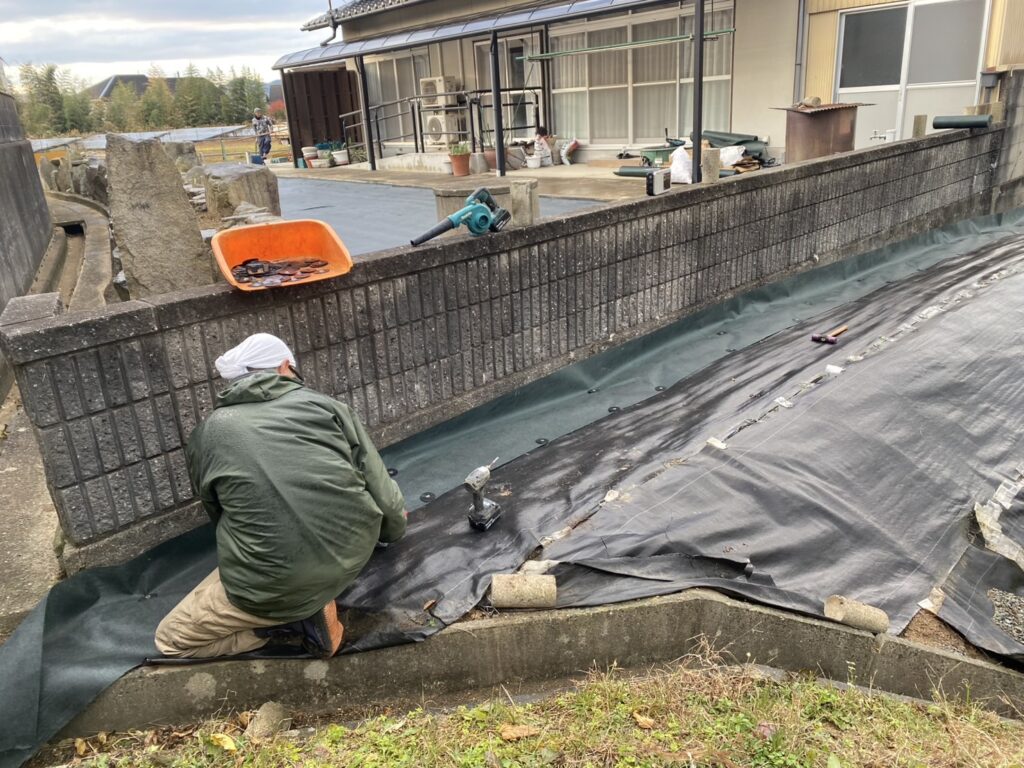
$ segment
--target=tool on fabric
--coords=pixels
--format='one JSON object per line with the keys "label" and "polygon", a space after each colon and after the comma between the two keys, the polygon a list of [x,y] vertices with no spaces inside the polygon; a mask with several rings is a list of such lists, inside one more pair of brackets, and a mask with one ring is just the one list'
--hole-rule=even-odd
{"label": "tool on fabric", "polygon": [[848,331],[848,326],[844,325],[839,327],[838,327],[827,333],[816,333],[811,336],[811,340],[814,342],[830,344],[837,344],[837,337]]}
{"label": "tool on fabric", "polygon": [[500,207],[486,188],[477,189],[466,198],[465,206],[442,220],[428,231],[411,241],[412,245],[416,246],[464,224],[473,236],[478,236],[502,230],[512,218],[510,213],[505,209]]}
{"label": "tool on fabric", "polygon": [[485,489],[491,477],[491,469],[497,461],[497,456],[491,463],[474,469],[466,478],[463,486],[472,494],[473,502],[468,514],[469,523],[475,530],[486,531],[495,523],[502,513],[501,505],[485,496]]}

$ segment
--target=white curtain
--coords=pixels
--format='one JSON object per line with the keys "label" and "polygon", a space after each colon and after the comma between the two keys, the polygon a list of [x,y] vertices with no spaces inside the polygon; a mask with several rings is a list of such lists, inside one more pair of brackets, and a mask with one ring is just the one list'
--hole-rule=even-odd
{"label": "white curtain", "polygon": [[[655,46],[633,49],[633,83],[643,83],[673,81],[677,76],[678,42]],[[676,36],[676,19],[657,21],[633,25],[633,42]]]}
{"label": "white curtain", "polygon": [[666,130],[673,137],[677,135],[676,88],[674,84],[658,84],[654,85],[639,85],[634,88],[634,137],[637,142],[650,142],[663,140]]}
{"label": "white curtain", "polygon": [[629,131],[628,120],[629,111],[628,107],[629,89],[623,86],[622,88],[613,88],[591,89],[590,94],[590,139],[595,140],[603,140],[627,143]]}
{"label": "white curtain", "polygon": [[566,139],[576,138],[585,140],[590,138],[587,114],[588,110],[587,106],[588,102],[586,91],[553,93],[554,125],[548,128],[554,132],[560,137]]}
{"label": "white curtain", "polygon": [[[628,49],[614,49],[589,53],[589,84],[591,88],[598,86],[626,85],[628,81]],[[587,35],[587,45],[591,48],[613,44],[626,43],[628,39],[628,28],[624,27],[589,31]]]}
{"label": "white curtain", "polygon": [[[587,83],[586,78],[587,55],[567,55],[552,59],[552,65],[553,89],[558,89],[586,87]],[[585,48],[587,44],[586,33],[582,32],[550,38],[551,51],[558,51],[577,50]]]}

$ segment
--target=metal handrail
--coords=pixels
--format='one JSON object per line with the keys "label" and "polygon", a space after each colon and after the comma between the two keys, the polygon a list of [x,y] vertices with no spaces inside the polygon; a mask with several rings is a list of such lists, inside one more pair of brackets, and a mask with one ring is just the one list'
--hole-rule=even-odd
{"label": "metal handrail", "polygon": [[[477,151],[478,137],[481,150],[486,144],[484,136],[495,133],[495,128],[486,129],[483,117],[484,101],[493,100],[492,90],[474,89],[404,97],[373,105],[368,108],[371,119],[362,142],[349,141],[352,128],[363,128],[361,109],[340,114],[344,141],[350,149],[365,148],[368,156],[375,144],[379,157],[383,152],[385,142],[412,140],[417,152],[426,150],[427,142],[425,136],[423,112],[465,113],[467,120],[465,129],[447,130],[448,134],[468,139],[472,151]],[[503,94],[521,94],[529,98],[525,102],[502,101],[500,107],[532,107],[533,123],[509,125],[506,130],[513,131],[535,128],[540,124],[541,90],[538,86],[503,87],[498,91]],[[413,131],[384,136],[381,127],[381,120],[402,119],[409,116]],[[457,104],[424,104],[426,99],[446,99],[454,96]],[[400,105],[407,106],[394,114],[384,115],[383,111],[387,108]],[[490,104],[485,108],[492,109],[494,105]]]}

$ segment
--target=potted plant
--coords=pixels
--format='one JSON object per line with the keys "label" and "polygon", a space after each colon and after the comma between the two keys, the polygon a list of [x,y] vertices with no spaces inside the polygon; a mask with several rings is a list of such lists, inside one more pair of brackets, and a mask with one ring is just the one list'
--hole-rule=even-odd
{"label": "potted plant", "polygon": [[331,143],[332,156],[336,165],[348,165],[350,161],[349,158],[349,153],[345,143],[343,142],[336,141]]}
{"label": "potted plant", "polygon": [[454,143],[449,146],[449,157],[452,164],[452,176],[469,176],[469,171],[470,152],[469,147],[466,143]]}
{"label": "potted plant", "polygon": [[498,166],[497,161],[497,151],[490,139],[484,139],[483,153],[489,170],[496,170]]}

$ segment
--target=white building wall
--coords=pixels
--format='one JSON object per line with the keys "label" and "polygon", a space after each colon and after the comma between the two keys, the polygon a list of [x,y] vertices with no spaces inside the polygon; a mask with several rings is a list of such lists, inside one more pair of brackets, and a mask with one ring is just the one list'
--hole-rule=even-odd
{"label": "white building wall", "polygon": [[793,103],[799,0],[735,0],[735,37],[733,73],[732,130],[738,133],[746,133],[769,137],[773,155],[781,157],[785,141],[786,113],[773,108],[788,106]]}

